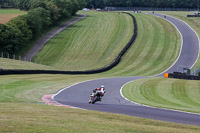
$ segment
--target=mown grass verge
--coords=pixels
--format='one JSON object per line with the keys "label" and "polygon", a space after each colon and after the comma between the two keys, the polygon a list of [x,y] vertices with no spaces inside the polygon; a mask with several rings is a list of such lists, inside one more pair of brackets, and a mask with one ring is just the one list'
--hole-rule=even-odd
{"label": "mown grass verge", "polygon": [[55,94],[58,90],[63,88],[67,86],[69,86],[82,81],[94,79],[100,77],[98,76],[84,75],[80,76],[72,75],[16,75],[8,76],[10,75],[6,76],[0,76],[0,102],[25,102],[32,103],[43,102],[41,98],[43,95],[48,94]]}
{"label": "mown grass verge", "polygon": [[125,55],[119,65],[110,71],[107,72],[107,74],[121,75],[126,76],[154,75],[158,74],[162,72],[171,66],[177,58],[179,54],[181,45],[181,39],[179,34],[173,25],[172,25],[168,22],[162,19],[157,17],[144,14],[133,14],[136,18],[138,26],[138,36],[134,44],[133,45]]}
{"label": "mown grass verge", "polygon": [[54,132],[64,133],[68,132],[72,133],[91,133],[89,132],[97,133],[101,132],[106,133],[124,133],[128,132],[141,133],[148,133],[152,132],[157,133],[170,133],[174,132],[179,133],[196,133],[200,131],[200,126],[194,126],[177,124],[158,121],[128,116],[115,114],[106,113],[93,111],[88,111],[77,109],[73,109],[43,105],[15,103],[0,103],[0,132],[9,132],[22,133],[37,132],[41,132],[56,133]]}
{"label": "mown grass verge", "polygon": [[133,23],[132,18],[128,15],[122,14],[120,15],[116,13],[98,12],[87,12],[87,18],[76,23],[72,26],[62,32],[58,35],[51,39],[37,55],[34,59],[35,62],[44,63],[44,62],[48,65],[64,70],[72,71],[79,70],[87,70],[99,68],[103,67],[111,63],[117,56],[123,48],[124,48],[131,38],[133,34]]}
{"label": "mown grass verge", "polygon": [[161,78],[146,78],[148,79],[143,79],[134,81],[126,85],[123,89],[123,95],[130,100],[139,103],[143,104],[157,107],[173,109],[191,112],[200,113],[200,83],[199,81],[187,80],[169,79]]}

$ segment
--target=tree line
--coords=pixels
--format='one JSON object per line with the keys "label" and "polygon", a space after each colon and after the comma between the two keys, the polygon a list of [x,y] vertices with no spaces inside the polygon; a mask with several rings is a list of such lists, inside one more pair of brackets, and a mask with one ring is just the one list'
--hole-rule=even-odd
{"label": "tree line", "polygon": [[200,0],[86,0],[87,2],[87,7],[90,8],[96,8],[111,7],[145,7],[162,8],[199,8],[200,4]]}
{"label": "tree line", "polygon": [[65,18],[68,18],[76,14],[77,11],[83,8],[86,4],[85,0],[11,0],[7,0],[6,2],[10,1],[9,6],[11,6],[17,8],[21,10],[26,10],[28,14],[17,16],[19,17],[14,18],[7,23],[5,24],[0,24],[0,51],[5,52],[7,52],[13,54],[17,53],[20,49],[28,44],[32,41],[39,37],[42,33],[44,31],[48,29],[49,27],[54,25],[59,21]]}

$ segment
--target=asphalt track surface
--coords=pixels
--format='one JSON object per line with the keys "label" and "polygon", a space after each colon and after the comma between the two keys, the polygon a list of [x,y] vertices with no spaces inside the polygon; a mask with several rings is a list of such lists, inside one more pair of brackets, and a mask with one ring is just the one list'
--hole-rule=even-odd
{"label": "asphalt track surface", "polygon": [[[53,96],[53,99],[59,103],[85,109],[100,111],[114,113],[122,114],[139,117],[170,122],[177,123],[196,125],[200,126],[200,114],[195,114],[178,111],[165,109],[161,109],[138,104],[127,100],[121,95],[121,88],[127,83],[131,81],[144,78],[149,78],[147,77],[121,77],[117,78],[112,78],[98,79],[90,81],[86,81],[63,89]],[[171,72],[176,71],[182,66],[192,67],[196,61],[199,55],[199,40],[196,34],[187,24],[182,21],[172,17],[167,16],[166,18],[162,15],[156,14],[156,16],[161,17],[172,23],[179,30],[183,40],[182,43],[182,48],[179,57],[175,63],[167,70],[165,72]],[[103,84],[106,88],[106,93],[101,102],[94,104],[88,104],[89,97],[93,89],[98,87]],[[164,73],[157,75],[158,76],[162,76]]]}

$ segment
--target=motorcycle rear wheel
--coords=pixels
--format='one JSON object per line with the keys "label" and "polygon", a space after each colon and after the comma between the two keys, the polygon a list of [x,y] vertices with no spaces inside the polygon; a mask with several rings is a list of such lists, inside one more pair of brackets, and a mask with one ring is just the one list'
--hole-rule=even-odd
{"label": "motorcycle rear wheel", "polygon": [[98,98],[98,96],[95,96],[92,101],[92,104],[96,104],[94,103],[97,102]]}

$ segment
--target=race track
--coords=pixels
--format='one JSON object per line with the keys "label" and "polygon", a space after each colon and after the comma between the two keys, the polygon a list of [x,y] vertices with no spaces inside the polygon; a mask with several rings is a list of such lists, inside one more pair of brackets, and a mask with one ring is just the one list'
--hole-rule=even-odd
{"label": "race track", "polygon": [[[124,84],[131,81],[138,79],[145,78],[149,77],[121,77],[119,78],[113,78],[99,79],[90,81],[86,81],[69,87],[62,90],[53,96],[53,99],[59,103],[72,106],[81,108],[106,112],[116,113],[146,118],[171,122],[187,124],[196,125],[200,126],[200,115],[198,114],[187,113],[183,112],[164,109],[155,108],[133,103],[127,100],[122,97],[120,91]],[[167,16],[167,20],[174,24],[180,32],[183,40],[180,55],[176,62],[167,70],[165,72],[171,72],[176,71],[181,66],[192,67],[196,61],[199,55],[199,40],[195,32],[186,24],[180,20],[172,17]],[[89,97],[93,89],[103,84],[106,88],[106,94],[103,98],[102,102],[98,103],[94,105],[88,103]],[[158,16],[163,18],[163,15],[155,14]],[[164,72],[162,73],[156,76],[162,76]]]}

